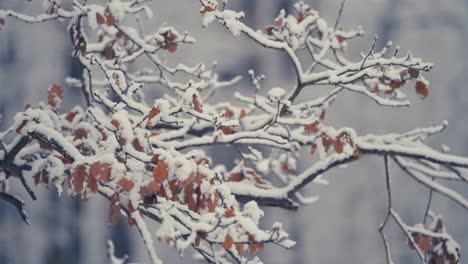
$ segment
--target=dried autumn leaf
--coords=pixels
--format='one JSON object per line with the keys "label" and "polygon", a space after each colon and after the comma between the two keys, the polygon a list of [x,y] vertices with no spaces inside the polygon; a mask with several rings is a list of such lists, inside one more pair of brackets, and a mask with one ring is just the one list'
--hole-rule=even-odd
{"label": "dried autumn leaf", "polygon": [[105,23],[106,22],[104,16],[103,17],[100,13],[96,13],[96,15],[97,23],[101,25]]}
{"label": "dried autumn leaf", "polygon": [[114,119],[112,119],[111,122],[111,124],[115,126],[115,127],[119,127],[120,126],[120,122],[118,120]]}
{"label": "dried autumn leaf", "polygon": [[310,153],[313,154],[314,154],[317,148],[317,144],[316,143],[312,143],[311,146],[311,148]]}
{"label": "dried autumn leaf", "polygon": [[139,152],[145,152],[145,151],[144,147],[140,144],[139,140],[135,138],[132,142],[132,146],[135,147],[133,148]]}
{"label": "dried autumn leaf", "polygon": [[84,165],[78,165],[71,174],[70,177],[71,186],[74,192],[77,193],[81,193],[83,189],[84,182],[88,175],[86,168]]}
{"label": "dried autumn leaf", "polygon": [[158,108],[153,107],[153,109],[152,107],[148,115],[148,119],[150,120],[156,116],[160,113],[160,109]]}
{"label": "dried autumn leaf", "polygon": [[122,187],[123,191],[127,192],[131,191],[134,186],[134,182],[128,179],[124,178],[121,179],[116,183]]}
{"label": "dried autumn leaf", "polygon": [[343,144],[341,140],[337,139],[333,141],[333,145],[335,152],[339,154],[343,153]]}
{"label": "dried autumn leaf", "polygon": [[90,192],[97,193],[99,188],[98,183],[96,179],[97,178],[92,177],[88,174],[87,180],[87,184],[88,188],[92,191]]}
{"label": "dried autumn leaf", "polygon": [[120,207],[119,202],[120,204],[118,193],[114,193],[111,197],[110,201],[109,218],[109,226],[113,225],[117,222],[118,218],[120,215]]}
{"label": "dried autumn leaf", "polygon": [[213,7],[209,6],[204,6],[202,10],[200,12],[201,14],[205,14],[205,13],[214,11],[215,9]]}
{"label": "dried autumn leaf", "polygon": [[82,128],[79,128],[75,130],[74,135],[74,141],[81,139],[85,139],[88,138],[88,131],[86,129]]}
{"label": "dried autumn leaf", "polygon": [[161,160],[158,160],[157,164],[153,170],[153,176],[155,181],[159,183],[160,183],[167,179],[168,175],[168,170],[167,166],[165,162]]}
{"label": "dried autumn leaf", "polygon": [[342,43],[344,41],[344,37],[340,35],[337,35],[336,38],[339,43]]}
{"label": "dried autumn leaf", "polygon": [[418,95],[420,95],[423,99],[427,97],[429,95],[429,91],[427,86],[426,83],[425,83],[421,81],[417,81],[415,85],[415,88]]}
{"label": "dried autumn leaf", "polygon": [[304,126],[304,130],[307,132],[311,133],[315,133],[319,131],[318,127],[319,123],[318,121],[313,122],[315,123],[309,124]]}
{"label": "dried autumn leaf", "polygon": [[241,109],[239,116],[239,119],[241,119],[246,116],[246,112],[245,109]]}
{"label": "dried autumn leaf", "polygon": [[200,113],[204,113],[203,112],[202,106],[198,99],[196,95],[193,95],[192,97],[192,101],[194,108],[194,110]]}
{"label": "dried autumn leaf", "polygon": [[428,252],[431,246],[431,238],[425,235],[419,235],[416,242],[417,243],[419,248],[424,252]]}
{"label": "dried autumn leaf", "polygon": [[223,244],[223,247],[227,250],[228,250],[232,247],[234,242],[231,236],[228,234],[225,238],[225,240]]}
{"label": "dried autumn leaf", "polygon": [[196,247],[199,247],[201,240],[200,236],[197,235],[195,239],[194,243]]}
{"label": "dried autumn leaf", "polygon": [[56,84],[54,84],[49,88],[48,93],[48,102],[51,107],[59,107],[63,98],[63,91],[60,85]]}
{"label": "dried autumn leaf", "polygon": [[114,25],[116,21],[113,15],[109,13],[106,17],[106,25],[110,26]]}
{"label": "dried autumn leaf", "polygon": [[111,170],[110,166],[106,163],[102,163],[98,161],[90,165],[90,176],[96,179],[101,181],[106,182],[110,181],[110,176]]}
{"label": "dried autumn leaf", "polygon": [[263,249],[263,243],[253,243],[249,245],[249,252],[250,254],[254,254],[258,251],[262,249]]}
{"label": "dried autumn leaf", "polygon": [[228,118],[232,118],[234,115],[234,113],[227,107],[226,106],[224,113],[224,117]]}
{"label": "dried autumn leaf", "polygon": [[69,112],[65,118],[65,120],[66,120],[71,123],[72,123],[74,119],[77,114],[76,112],[70,112],[70,114]]}
{"label": "dried autumn leaf", "polygon": [[244,244],[236,244],[236,249],[239,255],[242,256],[244,255]]}
{"label": "dried autumn leaf", "polygon": [[230,218],[235,216],[235,213],[233,209],[231,208],[230,208],[226,210],[224,214],[225,219],[226,218]]}

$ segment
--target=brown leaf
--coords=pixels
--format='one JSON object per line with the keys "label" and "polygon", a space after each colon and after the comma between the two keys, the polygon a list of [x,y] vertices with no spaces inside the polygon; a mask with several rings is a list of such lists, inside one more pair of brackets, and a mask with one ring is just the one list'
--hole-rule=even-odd
{"label": "brown leaf", "polygon": [[232,118],[234,115],[234,113],[227,107],[226,106],[224,113],[224,117],[228,118]]}
{"label": "brown leaf", "polygon": [[429,91],[427,86],[424,82],[420,81],[417,81],[415,87],[417,94],[420,95],[423,99],[427,97],[429,95]]}
{"label": "brown leaf", "polygon": [[153,180],[146,186],[142,186],[140,189],[140,194],[143,198],[144,197],[150,196],[157,193],[160,189],[160,183],[158,183]]}
{"label": "brown leaf", "polygon": [[104,17],[99,13],[96,13],[96,15],[97,23],[101,25],[105,23],[106,22]]}
{"label": "brown leaf", "polygon": [[111,197],[110,201],[109,220],[109,226],[114,225],[117,221],[120,215],[120,207],[119,202],[120,204],[118,193],[114,193]]}
{"label": "brown leaf", "polygon": [[91,177],[89,174],[87,178],[88,188],[92,191],[90,192],[97,193],[99,188],[98,183],[96,179],[97,178]]}
{"label": "brown leaf", "polygon": [[239,119],[241,119],[246,116],[246,112],[245,109],[241,109],[239,116]]}
{"label": "brown leaf", "polygon": [[249,252],[250,254],[254,254],[258,251],[262,249],[263,249],[263,243],[253,243],[249,245]]}
{"label": "brown leaf", "polygon": [[317,144],[313,143],[312,142],[311,147],[310,153],[313,154],[315,153],[317,146]]}
{"label": "brown leaf", "polygon": [[225,219],[226,218],[230,218],[235,216],[235,213],[233,209],[231,208],[230,208],[226,210],[224,214]]}
{"label": "brown leaf", "polygon": [[236,245],[236,249],[239,255],[242,256],[244,255],[244,244],[239,244],[241,243],[237,244]]}
{"label": "brown leaf", "polygon": [[416,240],[416,244],[417,243],[419,248],[420,248],[422,252],[428,252],[431,246],[431,238],[425,235],[419,235]]}
{"label": "brown leaf", "polygon": [[200,112],[198,113],[203,113],[202,105],[201,104],[198,99],[196,95],[193,95],[192,97],[192,101],[195,111]]}
{"label": "brown leaf", "polygon": [[337,139],[333,141],[333,145],[335,152],[339,154],[343,153],[343,144],[341,140],[339,139]]}
{"label": "brown leaf", "polygon": [[106,163],[102,163],[98,161],[98,162],[93,163],[90,168],[90,176],[98,180],[105,182],[109,182],[110,180],[110,176],[111,170],[110,166]]}
{"label": "brown leaf", "polygon": [[134,187],[134,182],[128,179],[124,178],[121,179],[116,183],[122,187],[123,191],[128,192]]}
{"label": "brown leaf", "polygon": [[145,152],[145,150],[143,146],[142,146],[138,140],[138,139],[135,138],[132,142],[132,146],[135,147],[133,148],[139,152]]}
{"label": "brown leaf", "polygon": [[315,123],[309,124],[304,126],[304,130],[307,132],[311,133],[315,133],[319,131],[318,127],[319,123],[318,121],[313,122]]}
{"label": "brown leaf", "polygon": [[112,14],[108,14],[106,17],[106,25],[110,26],[114,25],[116,21],[113,15]]}
{"label": "brown leaf", "polygon": [[168,175],[168,170],[167,166],[165,162],[161,160],[158,160],[157,164],[153,170],[153,176],[155,181],[159,183],[160,183],[167,179]]}
{"label": "brown leaf", "polygon": [[84,139],[88,138],[88,131],[86,129],[82,128],[79,128],[75,130],[74,135],[74,141],[78,140],[79,139]]}
{"label": "brown leaf", "polygon": [[60,106],[62,100],[64,95],[63,96],[63,91],[60,85],[56,84],[54,84],[49,88],[48,95],[48,101],[49,105],[53,107],[57,107]]}
{"label": "brown leaf", "polygon": [[232,246],[234,241],[233,241],[232,237],[228,234],[225,238],[225,240],[223,244],[223,247],[227,250],[229,250]]}
{"label": "brown leaf", "polygon": [[74,192],[77,193],[81,193],[83,189],[83,185],[85,180],[88,176],[86,166],[82,165],[78,165],[75,169],[71,174],[70,176],[71,186]]}
{"label": "brown leaf", "polygon": [[69,112],[65,118],[68,122],[72,123],[77,113],[75,112],[70,112],[70,114]]}
{"label": "brown leaf", "polygon": [[119,127],[120,126],[120,122],[118,120],[114,119],[112,119],[111,122],[111,124],[115,126],[115,127]]}
{"label": "brown leaf", "polygon": [[200,13],[204,14],[208,12],[211,12],[215,10],[213,7],[209,6],[204,6],[202,10],[201,9]]}
{"label": "brown leaf", "polygon": [[148,119],[150,120],[156,116],[160,113],[160,109],[158,108],[153,107],[150,111],[148,115]]}
{"label": "brown leaf", "polygon": [[197,235],[195,239],[194,243],[196,247],[199,247],[201,240],[200,236]]}

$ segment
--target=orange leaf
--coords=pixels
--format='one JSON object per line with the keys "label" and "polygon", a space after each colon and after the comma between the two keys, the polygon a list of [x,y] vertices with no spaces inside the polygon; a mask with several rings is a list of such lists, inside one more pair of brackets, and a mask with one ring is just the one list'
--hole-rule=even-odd
{"label": "orange leaf", "polygon": [[429,95],[429,91],[427,86],[424,82],[420,81],[417,81],[415,87],[417,94],[420,95],[423,99],[427,97]]}
{"label": "orange leaf", "polygon": [[53,84],[49,89],[48,94],[48,102],[50,106],[55,107],[60,106],[61,102],[63,98],[63,91],[61,87],[57,84]]}
{"label": "orange leaf", "polygon": [[228,234],[226,237],[224,242],[223,245],[226,250],[229,250],[232,246],[234,242],[231,236]]}
{"label": "orange leaf", "polygon": [[153,176],[155,181],[159,183],[164,181],[168,176],[168,170],[167,166],[165,162],[161,160],[158,160],[157,164],[153,170]]}

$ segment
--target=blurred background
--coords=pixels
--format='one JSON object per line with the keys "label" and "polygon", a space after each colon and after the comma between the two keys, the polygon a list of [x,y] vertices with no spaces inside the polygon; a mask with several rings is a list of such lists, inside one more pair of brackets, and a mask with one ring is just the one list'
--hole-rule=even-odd
{"label": "blurred background", "polygon": [[[448,119],[449,129],[430,140],[435,148],[444,143],[451,147],[453,153],[468,156],[468,55],[465,47],[468,40],[468,0],[363,0],[347,1],[340,24],[343,29],[352,29],[362,25],[366,33],[364,38],[349,43],[349,57],[354,58],[369,49],[374,33],[380,37],[376,47],[382,47],[390,40],[401,47],[401,54],[412,51],[415,56],[434,63],[435,67],[426,77],[430,82],[430,96],[423,101],[412,92],[407,93],[412,101],[411,108],[392,109],[379,107],[372,101],[356,94],[342,93],[327,113],[327,122],[337,127],[352,126],[361,134],[405,131],[415,127],[437,124]],[[277,209],[266,209],[262,225],[269,226],[276,221],[282,221],[286,229],[298,243],[294,250],[288,251],[269,244],[260,254],[265,263],[385,263],[385,252],[378,233],[378,227],[385,217],[386,201],[383,158],[366,157],[346,168],[327,173],[328,186],[310,185],[303,194],[321,195],[317,203],[303,207],[296,213]],[[23,197],[27,202],[26,208],[31,219],[31,225],[26,227],[13,207],[0,202],[0,263],[11,264],[34,263],[109,263],[106,253],[106,240],[113,239],[118,256],[129,255],[129,262],[149,263],[145,249],[136,230],[128,227],[125,218],[111,228],[107,228],[108,202],[96,196],[88,204],[66,196],[58,197],[56,191],[42,191],[43,187],[35,187],[38,201],[31,201],[24,190],[12,184],[12,192]],[[64,84],[66,76],[79,77],[78,67],[70,55],[72,50],[65,24],[53,22],[29,26],[9,18],[0,32],[0,105],[3,118],[0,124],[1,131],[10,125],[15,112],[22,111],[27,103],[34,105],[47,98],[47,88],[54,83]],[[153,1],[149,3],[154,13],[154,20],[144,22],[146,32],[154,31],[166,22],[182,31],[186,30],[197,39],[196,45],[185,46],[166,58],[170,63],[182,62],[189,65],[201,62],[209,65],[216,61],[218,70],[225,79],[239,74],[245,77],[243,82],[218,95],[218,99],[228,98],[233,90],[251,92],[247,70],[252,69],[268,78],[262,83],[265,90],[277,86],[290,89],[295,85],[293,71],[286,57],[279,52],[262,48],[243,37],[235,37],[215,23],[205,29],[201,28],[200,4],[194,0]],[[410,226],[422,221],[429,190],[393,167],[393,205]],[[230,0],[228,8],[246,11],[246,24],[259,29],[271,24],[281,8],[292,12],[293,0]],[[436,214],[443,214],[448,231],[462,247],[462,263],[468,247],[468,212],[458,205],[435,193],[432,209]],[[395,263],[419,263],[416,253],[407,247],[405,236],[392,221],[386,230]],[[332,25],[335,21],[341,0],[304,0]],[[11,9],[31,14],[40,13],[41,1],[18,1],[0,0],[0,9]],[[157,243],[157,251],[167,263],[194,263],[191,250],[185,251],[183,259],[164,243]],[[226,162],[228,167],[237,156],[237,152],[229,146],[215,149],[217,162]],[[65,108],[83,102],[81,92],[65,87]],[[326,90],[303,91],[302,99],[308,99]],[[468,188],[453,184],[449,186],[467,196]],[[148,89],[150,95],[159,96],[161,91]],[[300,171],[309,165],[306,160],[298,165]],[[63,6],[71,7],[71,0],[62,0]]]}

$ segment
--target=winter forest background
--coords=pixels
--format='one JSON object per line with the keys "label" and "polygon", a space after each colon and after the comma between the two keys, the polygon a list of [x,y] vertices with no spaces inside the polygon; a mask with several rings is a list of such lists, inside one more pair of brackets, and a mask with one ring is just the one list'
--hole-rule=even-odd
{"label": "winter forest background", "polygon": [[[427,76],[431,83],[431,95],[425,100],[415,100],[417,95],[410,95],[413,107],[392,109],[376,107],[375,103],[361,96],[349,93],[339,99],[326,117],[341,126],[353,126],[359,133],[394,131],[405,131],[416,126],[431,125],[447,119],[450,127],[443,133],[431,139],[434,146],[443,142],[450,146],[454,154],[468,156],[468,57],[465,44],[468,40],[468,0],[348,0],[340,23],[345,29],[362,25],[367,37],[355,42],[350,53],[367,50],[375,32],[380,36],[376,46],[382,47],[389,39],[403,48],[402,52],[410,50],[417,56],[434,63],[435,67]],[[385,214],[385,186],[382,160],[377,158],[367,157],[358,164],[351,164],[347,170],[335,170],[327,175],[328,185],[307,186],[307,193],[320,195],[320,201],[293,213],[279,209],[268,208],[263,222],[269,226],[275,220],[283,221],[286,229],[299,244],[291,251],[268,245],[260,254],[264,263],[324,263],[384,263],[384,251],[377,230]],[[147,253],[135,229],[128,228],[125,218],[111,228],[107,227],[108,201],[84,203],[65,195],[59,198],[55,192],[38,191],[38,200],[26,204],[32,223],[28,227],[19,219],[14,208],[5,203],[0,203],[0,263],[108,263],[106,252],[106,240],[113,239],[118,257],[128,253],[130,262],[148,262]],[[11,19],[10,25],[0,32],[0,105],[3,116],[0,126],[1,131],[10,123],[14,114],[22,110],[27,103],[35,103],[46,98],[49,85],[55,82],[64,83],[66,76],[78,76],[76,66],[69,55],[72,49],[64,29],[65,25],[52,22],[30,26]],[[239,73],[247,77],[247,70],[252,69],[267,76],[264,87],[287,85],[295,79],[286,57],[275,51],[264,49],[242,37],[234,39],[217,24],[205,29],[201,27],[198,0],[178,0],[168,1],[154,0],[148,4],[154,8],[154,28],[167,21],[177,28],[186,29],[197,39],[197,43],[168,56],[175,61],[180,60],[189,64],[217,62],[219,71],[229,78]],[[395,172],[393,193],[395,206],[410,224],[421,222],[428,189]],[[231,9],[245,10],[247,23],[254,28],[261,28],[269,24],[281,8],[290,9],[294,1],[280,0],[230,0]],[[467,214],[461,207],[435,193],[433,204],[437,214],[443,214],[449,233],[459,242],[462,249],[462,261],[468,247]],[[404,235],[392,222],[387,232],[392,248],[395,263],[418,263],[417,255],[407,247]],[[338,12],[339,0],[305,0],[328,21],[334,21]],[[24,1],[0,0],[0,9],[11,9],[27,13],[40,10],[41,1]],[[162,259],[175,263],[194,263],[188,250],[185,258],[178,257],[176,251],[158,242],[157,247]],[[65,87],[65,107],[83,99],[79,90]],[[217,147],[216,158],[229,164],[236,153],[228,147]],[[468,193],[468,189],[451,186],[461,194]],[[71,1],[63,0],[63,6],[69,5]],[[25,191],[16,186],[20,194]],[[309,164],[298,164],[303,168]]]}

